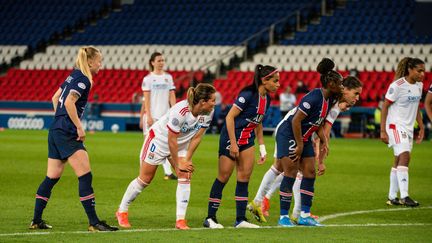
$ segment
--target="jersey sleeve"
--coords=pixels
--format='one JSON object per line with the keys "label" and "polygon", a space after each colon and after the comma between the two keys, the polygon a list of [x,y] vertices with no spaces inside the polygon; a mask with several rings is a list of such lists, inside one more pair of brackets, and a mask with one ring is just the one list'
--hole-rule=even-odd
{"label": "jersey sleeve", "polygon": [[74,79],[71,82],[69,88],[70,86],[70,93],[72,92],[78,94],[80,97],[90,91],[91,85],[89,80],[87,77],[83,76],[82,78]]}
{"label": "jersey sleeve", "polygon": [[326,118],[326,122],[330,123],[332,126],[334,122],[337,118],[340,113],[340,109],[338,103],[334,105],[331,109],[327,117]]}
{"label": "jersey sleeve", "polygon": [[142,86],[141,87],[142,91],[149,91],[151,90],[150,81],[149,83],[150,79],[146,78],[149,76],[147,76],[143,78]]}
{"label": "jersey sleeve", "polygon": [[310,92],[301,99],[298,106],[299,110],[303,112],[306,116],[308,116],[314,112],[316,108],[317,107],[321,107],[322,97],[320,93],[318,96],[318,92]]}
{"label": "jersey sleeve", "polygon": [[399,90],[400,85],[399,87],[396,82],[393,82],[389,87],[386,93],[385,98],[387,100],[391,102],[391,103],[395,102],[398,98],[400,89]]}
{"label": "jersey sleeve", "polygon": [[252,92],[247,90],[243,91],[241,91],[236,99],[234,103],[234,105],[242,111],[246,108],[248,104],[253,97]]}
{"label": "jersey sleeve", "polygon": [[177,104],[171,108],[169,112],[169,116],[167,126],[168,129],[177,134],[180,133],[181,128],[186,120],[186,115],[188,111],[184,110],[189,108],[179,105]]}

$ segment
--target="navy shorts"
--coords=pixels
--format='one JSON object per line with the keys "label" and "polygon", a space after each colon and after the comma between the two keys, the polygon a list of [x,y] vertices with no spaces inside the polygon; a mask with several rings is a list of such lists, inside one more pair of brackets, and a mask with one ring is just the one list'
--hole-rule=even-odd
{"label": "navy shorts", "polygon": [[[278,159],[285,157],[289,157],[289,153],[294,151],[297,146],[292,130],[291,123],[287,121],[282,124],[279,127],[276,134],[276,145],[277,153],[276,155]],[[301,156],[302,158],[309,157],[315,157],[314,148],[313,149],[313,144],[310,138],[306,141],[304,143],[303,151]]]}
{"label": "navy shorts", "polygon": [[48,139],[48,158],[62,160],[66,160],[74,153],[79,150],[86,150],[82,141],[77,141],[77,135],[68,133],[60,129],[56,129],[52,130],[49,130]]}
{"label": "navy shorts", "polygon": [[[222,130],[219,141],[219,149],[218,154],[219,152],[219,157],[222,155],[224,155],[231,159],[232,160],[236,160],[230,154],[230,140],[228,134]],[[238,145],[239,149],[239,152],[243,151],[253,146],[254,146],[254,136],[250,136],[252,137],[248,139],[247,144],[242,145]]]}

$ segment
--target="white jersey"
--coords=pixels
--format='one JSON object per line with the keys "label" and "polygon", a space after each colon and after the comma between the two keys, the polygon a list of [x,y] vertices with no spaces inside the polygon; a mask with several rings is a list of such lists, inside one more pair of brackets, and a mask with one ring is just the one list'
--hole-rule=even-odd
{"label": "white jersey", "polygon": [[150,91],[150,110],[152,118],[156,119],[160,119],[164,114],[166,114],[170,107],[169,100],[169,95],[171,90],[175,90],[173,79],[171,75],[167,73],[163,73],[162,75],[158,75],[152,72],[145,76],[142,83],[142,91]]}
{"label": "white jersey", "polygon": [[423,82],[416,82],[415,84],[411,84],[404,79],[406,78],[402,78],[393,82],[389,87],[385,96],[388,101],[392,103],[392,104],[389,108],[388,114],[386,122],[386,126],[391,126],[392,124],[396,126],[405,129],[408,133],[413,133],[414,124],[416,119],[419,103],[422,94]]}
{"label": "white jersey", "polygon": [[334,125],[333,124],[337,118],[341,111],[341,110],[339,106],[339,102],[335,104],[331,109],[326,118],[326,122],[330,123],[330,125]]}
{"label": "white jersey", "polygon": [[195,118],[189,110],[189,105],[187,100],[183,100],[174,105],[162,118],[152,125],[151,130],[153,130],[155,134],[155,139],[162,141],[166,145],[166,149],[169,149],[168,144],[168,129],[174,133],[179,134],[177,143],[179,147],[189,143],[189,142],[196,134],[201,128],[208,128],[212,120],[213,115],[213,111],[208,115],[199,115]]}

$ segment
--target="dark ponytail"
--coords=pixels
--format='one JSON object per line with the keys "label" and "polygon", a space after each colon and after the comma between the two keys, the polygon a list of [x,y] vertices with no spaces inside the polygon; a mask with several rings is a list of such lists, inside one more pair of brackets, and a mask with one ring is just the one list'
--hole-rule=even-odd
{"label": "dark ponytail", "polygon": [[162,53],[158,52],[154,52],[151,56],[149,62],[150,71],[154,71],[154,65],[153,67],[152,62],[154,62],[157,56],[162,56]]}
{"label": "dark ponytail", "polygon": [[341,80],[342,82],[342,76],[338,72],[333,70],[335,66],[334,62],[331,59],[327,58],[323,58],[321,62],[319,63],[317,67],[317,71],[321,74],[320,80],[323,87],[325,88],[327,87],[329,82],[337,80]]}
{"label": "dark ponytail", "polygon": [[272,76],[274,74],[278,71],[277,70],[275,67],[267,65],[264,66],[260,64],[258,64],[255,68],[255,70],[253,84],[247,87],[248,88],[258,91],[259,86],[263,84],[262,79],[263,78],[269,78],[269,80]]}
{"label": "dark ponytail", "polygon": [[409,72],[408,69],[412,69],[421,64],[426,64],[421,59],[417,58],[405,57],[399,62],[395,73],[395,80],[399,79],[408,75]]}

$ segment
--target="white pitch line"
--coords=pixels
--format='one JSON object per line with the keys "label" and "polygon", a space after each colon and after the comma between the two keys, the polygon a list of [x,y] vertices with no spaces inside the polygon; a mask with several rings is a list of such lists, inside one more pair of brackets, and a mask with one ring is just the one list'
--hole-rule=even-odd
{"label": "white pitch line", "polygon": [[[339,213],[320,217],[318,221],[322,222],[326,220],[350,215],[363,214],[378,212],[401,211],[407,210],[411,210],[432,209],[432,206],[425,206],[427,207],[413,208],[399,208],[383,209],[367,210]],[[383,224],[368,223],[364,224],[327,224],[323,227],[391,227],[403,226],[407,227],[418,226],[432,226],[432,223],[419,223],[397,224],[398,223],[390,224]],[[43,235],[66,234],[95,234],[95,232],[83,231],[58,231],[60,232],[52,231],[38,231],[36,232],[26,232],[6,233],[0,234],[0,237],[15,236],[32,236]],[[172,228],[162,228],[158,229],[137,229],[123,230],[115,231],[118,233],[151,232],[164,232],[179,231],[178,229]],[[279,226],[263,226],[258,229],[267,229],[284,228]],[[191,231],[212,230],[207,228],[191,228]],[[322,228],[322,227],[306,227],[300,226],[298,227],[311,229]],[[112,232],[97,232],[97,234],[104,233],[114,233]],[[225,229],[234,229],[234,227],[225,227]],[[220,228],[215,230],[221,230]]]}
{"label": "white pitch line", "polygon": [[341,217],[348,216],[350,215],[363,214],[379,212],[400,211],[411,210],[432,209],[432,206],[424,206],[426,207],[410,208],[405,207],[403,208],[396,208],[384,209],[366,210],[356,211],[341,213],[333,214],[325,216],[321,216],[317,221],[322,222],[326,220]]}

